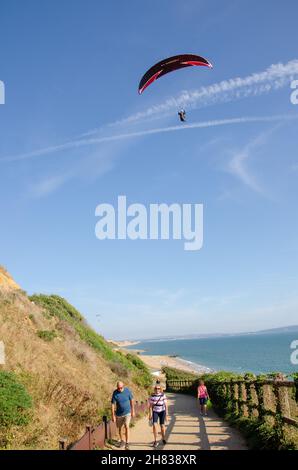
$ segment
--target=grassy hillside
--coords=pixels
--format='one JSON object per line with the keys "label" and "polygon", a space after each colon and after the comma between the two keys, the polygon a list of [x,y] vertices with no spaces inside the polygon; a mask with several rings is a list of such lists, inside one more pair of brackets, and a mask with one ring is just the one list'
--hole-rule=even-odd
{"label": "grassy hillside", "polygon": [[88,325],[81,314],[63,298],[56,296],[35,295],[30,298],[21,290],[4,269],[0,267],[0,340],[5,341],[6,365],[0,365],[0,448],[21,448],[56,449],[60,437],[67,437],[69,442],[78,438],[84,430],[85,425],[98,423],[103,413],[109,410],[110,396],[118,379],[122,379],[134,392],[136,399],[144,399],[147,395],[146,387],[151,384],[151,377],[147,368],[137,356],[118,352]]}

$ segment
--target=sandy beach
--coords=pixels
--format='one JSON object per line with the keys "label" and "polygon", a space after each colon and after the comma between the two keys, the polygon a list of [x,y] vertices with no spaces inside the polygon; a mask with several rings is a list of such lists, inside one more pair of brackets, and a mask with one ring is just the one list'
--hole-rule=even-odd
{"label": "sandy beach", "polygon": [[125,348],[131,346],[137,345],[140,342],[138,341],[133,341],[125,340],[121,341],[113,340],[107,340],[108,342],[120,348]]}
{"label": "sandy beach", "polygon": [[148,355],[140,354],[140,357],[147,366],[154,371],[159,371],[165,366],[177,369],[196,374],[196,375],[201,374],[206,372],[210,372],[210,370],[202,366],[197,365],[184,360],[178,357],[172,357],[164,355]]}
{"label": "sandy beach", "polygon": [[139,344],[139,341],[134,341],[124,340],[120,341],[110,340],[108,341],[118,348],[126,352],[131,352],[139,355],[139,356],[147,366],[151,369],[153,373],[161,370],[165,366],[196,374],[197,375],[212,372],[212,370],[200,365],[192,363],[178,357],[174,357],[166,355],[150,355],[142,354],[146,351],[135,348],[127,349],[126,348]]}

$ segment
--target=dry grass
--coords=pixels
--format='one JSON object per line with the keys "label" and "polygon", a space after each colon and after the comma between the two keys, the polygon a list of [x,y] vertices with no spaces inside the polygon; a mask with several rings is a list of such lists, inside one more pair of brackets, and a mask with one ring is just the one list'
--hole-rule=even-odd
{"label": "dry grass", "polygon": [[[100,413],[109,406],[110,397],[118,377],[112,371],[108,363],[97,352],[81,341],[71,326],[54,317],[49,319],[45,318],[40,308],[29,300],[25,294],[15,288],[13,279],[0,285],[0,339],[4,341],[6,354],[6,364],[1,369],[15,371],[33,398],[34,404],[33,419],[26,428],[15,428],[6,433],[0,431],[0,441],[6,443],[6,447],[11,448],[57,449],[59,437],[67,437],[69,442],[75,440],[83,433],[86,424],[99,423]],[[46,342],[37,336],[37,330],[51,330],[56,329],[58,336],[50,342]],[[128,377],[127,383],[134,391],[136,399],[142,399],[145,395],[144,390],[136,388]],[[1,278],[9,279],[8,275],[1,269]]]}

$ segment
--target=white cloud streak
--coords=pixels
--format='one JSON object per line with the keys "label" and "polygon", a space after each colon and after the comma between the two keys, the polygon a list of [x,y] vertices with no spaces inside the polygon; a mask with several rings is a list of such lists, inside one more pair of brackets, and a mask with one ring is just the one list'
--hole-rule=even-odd
{"label": "white cloud streak", "polygon": [[[145,110],[99,128],[87,131],[79,136],[70,141],[63,144],[56,145],[17,155],[3,157],[0,161],[16,161],[50,154],[61,151],[89,145],[120,140],[154,134],[179,130],[243,122],[253,122],[266,120],[266,118],[241,118],[233,120],[210,121],[206,122],[189,124],[185,126],[176,126],[152,129],[140,131],[123,133],[119,132],[113,135],[108,135],[98,136],[99,132],[119,126],[140,123],[149,119],[154,119],[165,117],[171,112],[182,106],[190,109],[194,109],[206,106],[240,99],[251,96],[258,96],[282,88],[291,82],[298,75],[298,60],[295,59],[284,64],[281,63],[273,64],[262,72],[254,73],[245,77],[238,77],[230,79],[191,91],[183,91],[176,97],[172,97],[161,103],[150,107]],[[92,138],[95,134],[98,138]]]}
{"label": "white cloud streak", "polygon": [[3,157],[0,161],[10,162],[28,159],[54,153],[61,151],[87,146],[95,145],[107,142],[113,142],[121,140],[131,139],[150,135],[166,133],[194,129],[214,127],[228,125],[261,122],[267,122],[290,121],[298,118],[298,114],[288,114],[284,115],[258,116],[249,116],[237,118],[231,118],[196,122],[189,124],[164,127],[150,129],[132,132],[115,134],[110,136],[94,137],[86,139],[82,139],[55,146],[51,146],[46,148],[35,151],[12,156]]}
{"label": "white cloud streak", "polygon": [[71,179],[72,175],[70,173],[66,173],[68,174],[57,175],[46,178],[43,180],[32,186],[30,191],[33,197],[41,197],[49,194],[55,191],[56,190],[70,179]]}
{"label": "white cloud streak", "polygon": [[254,73],[245,77],[238,77],[230,79],[191,91],[183,91],[176,97],[172,97],[161,103],[116,122],[110,125],[127,124],[137,122],[153,116],[160,116],[180,107],[186,107],[189,109],[195,109],[216,104],[264,94],[287,86],[298,75],[298,60],[294,59],[284,64],[281,63],[273,64],[261,72]]}

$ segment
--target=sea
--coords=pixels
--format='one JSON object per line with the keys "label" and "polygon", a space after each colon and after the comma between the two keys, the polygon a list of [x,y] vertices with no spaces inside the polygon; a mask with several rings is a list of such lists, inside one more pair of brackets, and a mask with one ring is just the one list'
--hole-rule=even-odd
{"label": "sea", "polygon": [[[298,358],[298,332],[281,332],[283,333],[248,334],[233,336],[210,337],[194,339],[183,339],[151,340],[139,342],[137,346],[133,346],[130,348],[145,351],[141,354],[154,355],[167,355],[176,356],[185,361],[199,372],[206,371],[218,371],[223,370],[241,373],[250,372],[257,374],[276,372],[281,372],[287,374],[298,372],[298,365],[292,363],[293,359]],[[292,343],[296,340],[297,344],[295,349],[291,348]]]}

